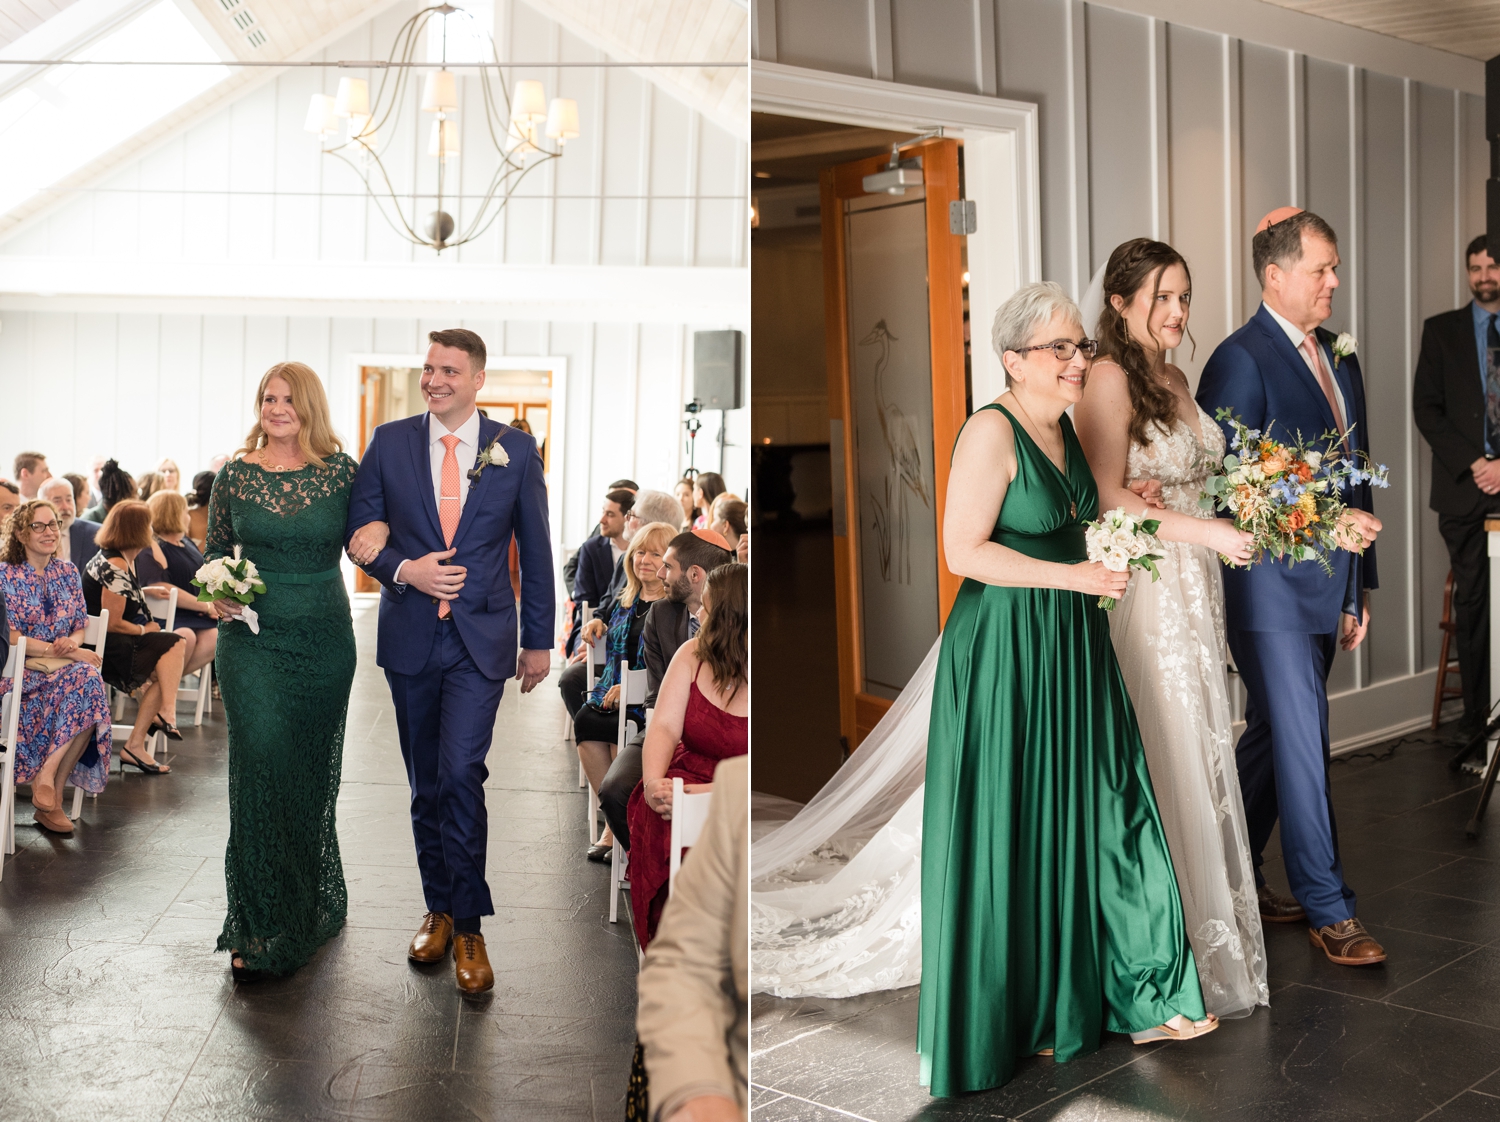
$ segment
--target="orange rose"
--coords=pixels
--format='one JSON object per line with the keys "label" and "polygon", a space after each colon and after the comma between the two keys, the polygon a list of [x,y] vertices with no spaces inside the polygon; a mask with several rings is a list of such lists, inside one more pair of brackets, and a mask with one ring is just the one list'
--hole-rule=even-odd
{"label": "orange rose", "polygon": [[1287,468],[1287,464],[1278,456],[1270,456],[1262,461],[1261,467],[1264,472],[1269,475],[1284,472]]}

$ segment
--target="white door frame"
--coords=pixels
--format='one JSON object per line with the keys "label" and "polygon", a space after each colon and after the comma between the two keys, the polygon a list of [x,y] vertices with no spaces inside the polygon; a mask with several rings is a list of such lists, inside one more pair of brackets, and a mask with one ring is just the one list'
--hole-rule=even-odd
{"label": "white door frame", "polygon": [[985,403],[1004,391],[1004,371],[987,343],[989,321],[995,309],[1023,284],[1041,279],[1041,238],[1038,107],[1033,103],[914,86],[754,60],[752,64],[752,110],[883,129],[910,129],[918,133],[941,125],[945,134],[965,141],[965,197],[977,201],[977,232],[968,239],[971,321],[971,362],[974,403]]}
{"label": "white door frame", "polygon": [[[560,356],[489,355],[486,362],[486,372],[509,370],[545,370],[549,372],[551,385],[550,458],[552,469],[545,477],[547,486],[551,543],[554,560],[554,580],[559,590],[559,605],[570,592],[562,590],[561,579],[563,498],[567,483],[566,424],[568,358]],[[425,354],[399,353],[352,353],[347,356],[346,377],[350,379],[353,390],[348,399],[351,403],[344,421],[344,432],[358,432],[359,389],[361,366],[414,367],[420,369],[426,361]]]}

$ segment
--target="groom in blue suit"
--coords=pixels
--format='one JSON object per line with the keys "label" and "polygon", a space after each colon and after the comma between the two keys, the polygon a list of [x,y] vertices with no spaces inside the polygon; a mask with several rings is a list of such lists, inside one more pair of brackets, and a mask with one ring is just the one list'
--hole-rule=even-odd
{"label": "groom in blue suit", "polygon": [[[350,494],[349,527],[388,523],[389,542],[377,551],[362,529],[350,536],[349,555],[382,584],[376,657],[390,685],[410,788],[413,830],[427,911],[407,953],[414,962],[439,962],[452,944],[458,988],[469,995],[491,989],[494,979],[481,932],[481,916],[495,914],[485,877],[487,824],[483,786],[496,715],[506,678],[515,676],[526,694],[549,674],[555,607],[547,497],[539,448],[531,435],[480,416],[475,399],[485,380],[486,348],[479,335],[461,328],[432,332],[420,384],[428,412],[375,428]],[[520,623],[507,560],[512,534],[517,544],[521,569]]]}
{"label": "groom in blue suit", "polygon": [[[1330,792],[1327,678],[1338,645],[1352,651],[1364,639],[1369,619],[1368,591],[1377,586],[1373,541],[1379,529],[1368,484],[1345,492],[1350,511],[1340,531],[1341,548],[1331,553],[1332,578],[1318,564],[1267,560],[1248,568],[1225,567],[1224,584],[1229,647],[1246,688],[1246,729],[1237,746],[1237,762],[1263,919],[1273,922],[1309,921],[1311,939],[1335,964],[1366,965],[1384,961],[1385,951],[1356,918],[1356,895],[1344,881]],[[1349,452],[1368,452],[1365,394],[1357,356],[1334,352],[1335,336],[1319,326],[1329,317],[1339,261],[1336,235],[1324,220],[1307,211],[1284,207],[1264,218],[1253,242],[1254,267],[1262,288],[1262,305],[1248,323],[1222,342],[1204,368],[1196,399],[1209,414],[1226,407],[1246,425],[1286,441],[1300,435],[1314,442],[1326,431],[1344,433]],[[1262,852],[1279,817],[1283,858],[1294,901],[1270,891],[1261,874]]]}

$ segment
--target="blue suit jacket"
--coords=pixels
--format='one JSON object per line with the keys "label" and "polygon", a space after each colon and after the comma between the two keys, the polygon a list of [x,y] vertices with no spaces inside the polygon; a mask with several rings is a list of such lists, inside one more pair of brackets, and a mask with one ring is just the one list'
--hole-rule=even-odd
{"label": "blue suit jacket", "polygon": [[98,552],[99,548],[95,541],[95,537],[101,528],[102,524],[77,517],[69,528],[71,560],[81,571],[84,565]]}
{"label": "blue suit jacket", "polygon": [[609,540],[601,535],[586,540],[579,549],[572,596],[575,602],[588,601],[592,607],[599,607],[608,596],[617,568]]}
{"label": "blue suit jacket", "polygon": [[[464,585],[452,608],[456,627],[478,669],[492,681],[514,676],[517,662],[517,610],[509,574],[508,545],[513,534],[518,545],[522,590],[520,644],[527,649],[549,650],[552,645],[555,609],[548,507],[542,461],[533,436],[481,416],[478,447],[486,448],[496,437],[509,456],[509,464],[486,466],[477,479],[472,479],[452,546],[457,551],[449,563],[468,569]],[[411,586],[395,584],[395,571],[402,561],[445,550],[431,476],[427,413],[378,426],[373,434],[353,484],[348,519],[349,535],[371,521],[386,521],[391,529],[386,549],[365,570],[382,583],[376,664],[399,674],[417,674],[426,666],[434,638],[438,601]]]}
{"label": "blue suit jacket", "polygon": [[[1299,433],[1312,441],[1336,424],[1325,393],[1286,334],[1263,305],[1252,318],[1217,347],[1203,370],[1196,399],[1211,417],[1220,407],[1228,407],[1247,425],[1285,440]],[[1224,567],[1227,626],[1232,630],[1328,634],[1338,629],[1340,613],[1355,614],[1362,590],[1377,588],[1374,545],[1359,556],[1339,549],[1328,556],[1335,572],[1331,578],[1315,561],[1290,566],[1284,561],[1266,561],[1246,569]],[[1329,367],[1345,399],[1353,447],[1368,453],[1368,429],[1364,388],[1357,356],[1342,358],[1335,369],[1331,348],[1335,335],[1320,328],[1316,332]],[[1347,504],[1373,513],[1371,489],[1363,484],[1344,496]]]}

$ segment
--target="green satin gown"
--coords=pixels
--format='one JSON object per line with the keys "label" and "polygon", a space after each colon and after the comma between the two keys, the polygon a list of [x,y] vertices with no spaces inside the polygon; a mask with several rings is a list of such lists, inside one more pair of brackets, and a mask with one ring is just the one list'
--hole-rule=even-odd
{"label": "green satin gown", "polygon": [[[1096,597],[1072,591],[992,586],[965,579],[945,627],[934,689],[926,767],[922,869],[922,970],[918,1039],[923,1084],[939,1097],[998,1086],[1012,1077],[1017,1059],[1053,1047],[1059,1063],[1098,1048],[1103,1031],[1138,1032],[1182,1014],[1197,1020],[1205,1013],[1174,874],[1134,714]],[[992,404],[1012,420],[1018,474],[1010,484],[991,540],[1035,558],[1071,564],[1086,560],[1084,524],[1098,515],[1098,491],[1068,417],[1061,419],[1068,471],[1061,473],[1003,407]]]}
{"label": "green satin gown", "polygon": [[230,835],[225,858],[227,913],[217,950],[237,950],[250,969],[285,975],[301,966],[344,924],[348,904],[335,823],[346,716],[356,662],[350,604],[339,568],[350,492],[357,465],[347,454],[335,453],[320,467],[312,464],[295,471],[277,472],[232,460],[218,474],[211,493],[206,557],[229,555],[236,545],[258,568],[268,590],[251,605],[260,617],[258,636],[241,621],[221,621],[215,664],[228,723]]}

